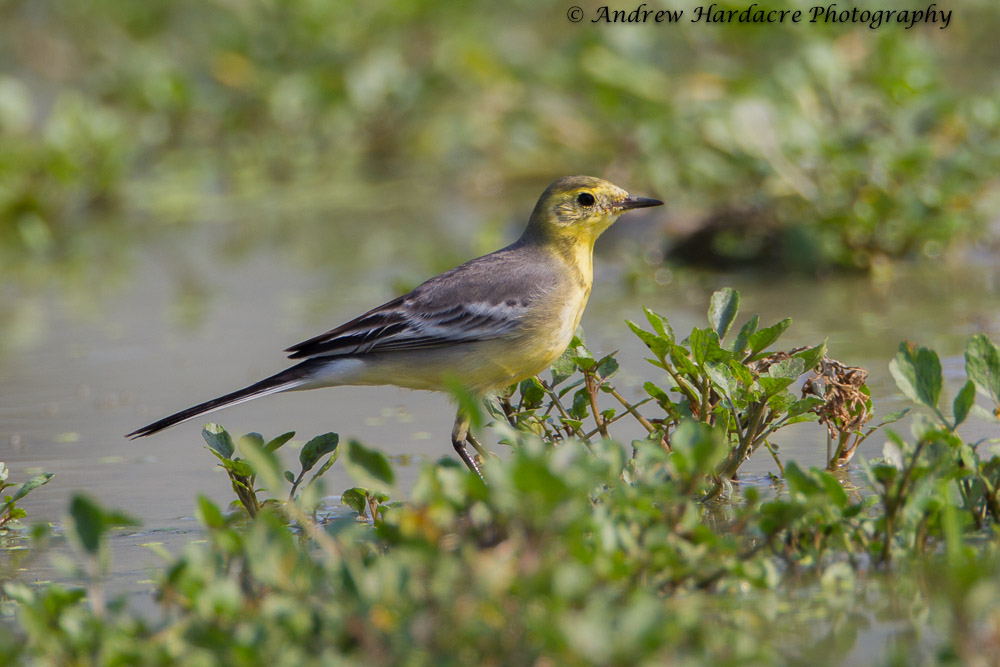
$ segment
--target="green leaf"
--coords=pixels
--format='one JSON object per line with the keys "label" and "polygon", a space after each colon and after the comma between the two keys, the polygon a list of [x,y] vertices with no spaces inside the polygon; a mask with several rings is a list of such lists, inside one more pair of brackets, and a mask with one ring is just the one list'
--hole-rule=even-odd
{"label": "green leaf", "polygon": [[675,338],[674,333],[667,319],[663,316],[647,308],[643,308],[644,312],[650,324],[657,335],[671,343],[675,342]]}
{"label": "green leaf", "polygon": [[749,336],[756,332],[759,321],[759,316],[755,313],[741,328],[730,349],[737,358],[742,358],[744,352],[749,342]]}
{"label": "green leaf", "polygon": [[200,523],[206,527],[215,529],[224,528],[226,524],[224,516],[217,506],[209,499],[203,495],[198,495],[196,509],[197,517]]}
{"label": "green leaf", "polygon": [[26,496],[29,493],[36,488],[47,483],[55,475],[52,473],[41,473],[24,482],[13,495],[10,502],[15,502]]}
{"label": "green leaf", "polygon": [[771,365],[767,371],[767,376],[775,378],[783,378],[796,379],[804,373],[806,369],[804,361],[800,358],[792,357],[777,362]]}
{"label": "green leaf", "polygon": [[263,439],[244,436],[239,441],[239,450],[254,473],[266,489],[273,494],[279,493],[284,486],[282,470],[279,459],[275,453],[264,448]]}
{"label": "green leaf", "polygon": [[680,346],[675,346],[671,352],[670,359],[673,364],[682,375],[686,375],[690,377],[698,377],[700,374],[697,367],[693,364],[685,349]]}
{"label": "green leaf", "polygon": [[849,497],[841,482],[829,472],[819,472],[818,474],[828,496],[838,508],[845,508],[849,502]]}
{"label": "green leaf", "polygon": [[761,376],[758,380],[765,393],[768,398],[772,397],[784,391],[794,382],[794,378],[780,377]]}
{"label": "green leaf", "polygon": [[775,414],[780,415],[790,410],[796,401],[794,396],[791,392],[785,391],[778,391],[768,397],[767,404]]}
{"label": "green leaf", "polygon": [[785,467],[785,479],[789,486],[789,491],[793,494],[797,494],[807,497],[812,497],[823,490],[821,483],[817,480],[815,476],[807,473],[800,468],[794,461],[790,461]]}
{"label": "green leaf", "polygon": [[1000,404],[1000,351],[985,334],[977,334],[968,341],[965,353],[966,369],[968,376],[972,381],[979,392],[986,396],[995,403]]}
{"label": "green leaf", "polygon": [[826,354],[827,350],[827,345],[825,341],[818,345],[796,353],[794,357],[802,359],[804,366],[803,373],[814,369]]}
{"label": "green leaf", "polygon": [[966,419],[975,401],[975,384],[969,379],[955,397],[953,404],[954,426],[956,429]]}
{"label": "green leaf", "polygon": [[477,393],[470,390],[461,379],[452,375],[444,377],[444,384],[456,401],[459,411],[468,417],[472,428],[477,428],[482,425],[482,407],[481,396]]}
{"label": "green leaf", "polygon": [[122,512],[105,510],[94,501],[84,494],[76,494],[71,498],[67,531],[83,549],[87,554],[94,555],[98,553],[104,535],[109,528],[119,526],[129,526],[140,525],[137,520]]}
{"label": "green leaf", "polygon": [[524,401],[525,407],[532,407],[540,405],[545,396],[545,392],[544,388],[538,379],[533,376],[522,381],[519,386],[519,390]]}
{"label": "green leaf", "polygon": [[355,440],[349,440],[344,462],[350,476],[356,481],[375,490],[391,491],[394,481],[394,472],[390,463],[385,455],[380,452],[365,447]]}
{"label": "green leaf", "polygon": [[814,408],[824,404],[823,400],[817,397],[809,396],[794,402],[788,409],[788,417],[793,418],[806,413],[810,411]]}
{"label": "green leaf", "polygon": [[366,516],[367,508],[367,499],[368,491],[365,489],[356,487],[346,490],[341,497],[341,501],[356,512],[362,517]]}
{"label": "green leaf", "polygon": [[906,416],[912,409],[907,407],[889,414],[879,423],[879,427],[894,423]]}
{"label": "green leaf", "polygon": [[793,321],[789,318],[785,318],[774,325],[765,328],[752,334],[748,337],[748,341],[750,348],[750,355],[754,356],[766,349],[778,340],[789,327]]}
{"label": "green leaf", "polygon": [[590,405],[590,399],[589,394],[586,389],[580,389],[574,394],[572,406],[568,411],[571,417],[578,419],[585,419],[589,413]]}
{"label": "green leaf", "polygon": [[105,528],[102,518],[101,509],[91,500],[85,496],[78,494],[73,496],[70,507],[70,524],[67,530],[83,548],[86,553],[93,555],[97,554]]}
{"label": "green leaf", "polygon": [[247,478],[253,475],[254,471],[247,462],[241,459],[231,459],[227,458],[222,460],[222,465],[226,470],[234,475]]}
{"label": "green leaf", "polygon": [[689,337],[689,342],[693,359],[698,366],[703,366],[707,362],[727,362],[731,354],[721,348],[718,334],[714,330],[694,328]]}
{"label": "green leaf", "polygon": [[339,456],[339,450],[338,450],[324,462],[312,477],[309,482],[310,486],[314,482],[329,470],[335,462]]}
{"label": "green leaf", "polygon": [[626,321],[627,325],[632,331],[653,353],[657,357],[661,359],[665,358],[671,351],[673,347],[673,343],[665,338],[647,331],[630,321]]}
{"label": "green leaf", "polygon": [[728,363],[729,368],[735,379],[743,386],[748,389],[752,387],[754,380],[753,373],[742,363],[735,359],[730,359]]}
{"label": "green leaf", "polygon": [[918,348],[913,343],[902,342],[896,356],[889,364],[890,371],[898,387],[910,400],[934,409],[938,406],[942,385],[941,365],[937,353],[927,348]]}
{"label": "green leaf", "polygon": [[551,387],[555,387],[573,375],[576,369],[576,365],[572,360],[571,348],[567,348],[555,363],[551,366],[551,372],[552,376]]}
{"label": "green leaf", "polygon": [[303,472],[311,470],[322,456],[337,450],[339,442],[339,434],[331,432],[317,436],[308,441],[302,448],[299,455],[299,459]]}
{"label": "green leaf", "polygon": [[[678,467],[684,468],[680,472],[691,475],[702,474],[710,474],[722,460],[726,454],[728,449],[719,429],[714,429],[706,424],[692,420],[684,420],[674,431],[671,435],[670,444],[674,453],[670,457]],[[680,455],[674,458],[674,454]]]}
{"label": "green leaf", "polygon": [[712,294],[708,314],[708,320],[712,328],[716,333],[720,341],[724,339],[738,313],[740,298],[739,293],[730,287],[726,287]]}
{"label": "green leaf", "polygon": [[646,381],[643,386],[648,395],[655,399],[661,407],[668,404],[672,403],[669,396],[666,391],[661,388],[650,381]]}
{"label": "green leaf", "polygon": [[265,447],[268,451],[275,451],[285,444],[294,437],[295,433],[293,430],[276,437],[266,444]]}
{"label": "green leaf", "polygon": [[235,447],[232,438],[225,428],[215,423],[207,423],[201,432],[209,448],[221,457],[225,459],[230,459],[235,451]]}
{"label": "green leaf", "polygon": [[731,398],[735,392],[737,387],[737,381],[732,371],[728,365],[715,362],[710,362],[705,365],[705,371],[708,377],[720,390],[726,398]]}
{"label": "green leaf", "polygon": [[571,359],[579,368],[585,371],[591,370],[597,364],[591,352],[585,346],[579,346],[572,350],[572,354]]}
{"label": "green leaf", "polygon": [[262,435],[255,432],[251,432],[240,437],[237,442],[237,449],[242,452],[246,443],[252,443],[252,446],[259,448],[264,448],[264,440]]}
{"label": "green leaf", "polygon": [[597,374],[601,379],[606,380],[614,376],[619,371],[619,364],[613,353],[612,353],[599,360],[597,364]]}

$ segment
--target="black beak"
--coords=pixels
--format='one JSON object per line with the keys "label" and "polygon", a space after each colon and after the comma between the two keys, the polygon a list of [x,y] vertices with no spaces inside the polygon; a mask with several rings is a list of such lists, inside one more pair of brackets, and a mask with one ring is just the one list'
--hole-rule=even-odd
{"label": "black beak", "polygon": [[659,206],[665,204],[662,201],[655,199],[644,197],[637,197],[629,196],[629,197],[615,204],[615,207],[625,211],[633,209]]}

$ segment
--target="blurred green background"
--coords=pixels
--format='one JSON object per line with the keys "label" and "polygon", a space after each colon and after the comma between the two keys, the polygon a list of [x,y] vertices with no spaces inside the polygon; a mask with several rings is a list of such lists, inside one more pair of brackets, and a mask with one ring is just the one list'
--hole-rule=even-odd
{"label": "blurred green background", "polygon": [[[746,264],[823,273],[832,269],[875,270],[896,257],[937,257],[950,249],[992,242],[990,223],[1000,199],[1000,45],[1000,6],[988,0],[941,3],[954,12],[949,28],[830,24],[730,25],[679,24],[613,25],[589,22],[600,2],[581,2],[588,17],[578,24],[566,19],[567,3],[387,0],[359,3],[216,0],[75,0],[5,0],[0,6],[0,258],[4,273],[50,280],[52,263],[83,270],[127,254],[131,240],[158,227],[219,217],[219,200],[246,213],[245,241],[273,240],[274,230],[311,211],[431,210],[434,214],[522,186],[533,195],[560,174],[589,173],[665,198],[664,247],[670,260],[727,267]],[[699,3],[668,0],[647,6],[691,10]],[[885,1],[879,8],[924,8],[924,3]],[[810,3],[776,0],[768,8],[807,8]],[[743,9],[747,3],[719,2],[718,7]]]}

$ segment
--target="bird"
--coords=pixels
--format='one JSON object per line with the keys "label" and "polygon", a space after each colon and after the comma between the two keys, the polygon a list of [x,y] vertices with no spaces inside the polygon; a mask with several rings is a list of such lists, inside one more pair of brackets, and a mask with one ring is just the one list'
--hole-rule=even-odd
{"label": "bird", "polygon": [[[478,398],[543,372],[563,354],[574,336],[591,293],[593,281],[593,248],[598,237],[626,211],[663,205],[661,200],[633,195],[608,181],[589,176],[567,176],[552,182],[539,197],[522,235],[513,244],[430,278],[416,288],[337,327],[284,350],[297,364],[251,385],[177,412],[127,434],[130,439],[148,436],[207,413],[276,393],[345,385],[394,385],[417,390],[449,391],[459,384]],[[469,431],[471,419],[468,409],[459,408],[451,435],[452,446],[468,468],[482,477],[480,466],[467,449],[470,443],[482,457],[486,452]]]}

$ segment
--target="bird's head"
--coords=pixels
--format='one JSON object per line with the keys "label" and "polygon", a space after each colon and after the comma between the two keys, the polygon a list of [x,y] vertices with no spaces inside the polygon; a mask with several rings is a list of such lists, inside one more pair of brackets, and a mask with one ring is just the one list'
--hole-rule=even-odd
{"label": "bird's head", "polygon": [[555,181],[543,192],[534,209],[529,222],[528,233],[544,238],[593,243],[602,232],[612,225],[619,216],[631,209],[658,206],[664,203],[655,199],[631,196],[627,191],[605,180],[588,176],[568,176]]}

